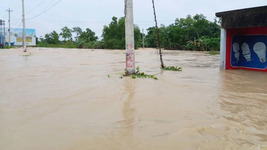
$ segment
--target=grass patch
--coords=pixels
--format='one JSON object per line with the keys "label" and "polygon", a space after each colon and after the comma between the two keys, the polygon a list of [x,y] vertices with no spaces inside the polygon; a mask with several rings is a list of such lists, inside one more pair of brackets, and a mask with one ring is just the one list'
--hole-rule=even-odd
{"label": "grass patch", "polygon": [[182,68],[180,67],[170,66],[165,67],[163,68],[164,70],[175,71],[182,71]]}
{"label": "grass patch", "polygon": [[8,45],[4,45],[6,46],[0,47],[0,49],[6,49],[17,48],[17,46],[11,46],[9,47]]}
{"label": "grass patch", "polygon": [[40,47],[55,48],[79,48],[74,44],[67,44],[69,43],[63,44],[64,43],[60,44],[54,44],[40,43],[42,44],[37,44],[36,47]]}
{"label": "grass patch", "polygon": [[220,53],[220,51],[207,51],[206,54],[213,55],[219,55]]}

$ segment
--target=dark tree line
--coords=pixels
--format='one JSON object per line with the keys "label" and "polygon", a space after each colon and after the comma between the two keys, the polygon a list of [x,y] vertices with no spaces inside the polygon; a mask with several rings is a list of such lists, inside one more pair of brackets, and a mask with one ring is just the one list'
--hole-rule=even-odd
{"label": "dark tree line", "polygon": [[[161,44],[163,48],[168,49],[176,49],[199,50],[219,50],[220,32],[220,26],[216,23],[218,23],[216,19],[214,22],[207,21],[205,16],[201,14],[199,16],[198,14],[193,17],[189,15],[185,18],[176,19],[174,23],[168,26],[167,27],[163,25],[159,28],[161,40]],[[156,36],[155,27],[151,27],[146,30],[148,30],[148,34],[146,37],[146,46],[149,47],[157,47],[157,43]]]}
{"label": "dark tree line", "polygon": [[[205,16],[201,14],[198,14],[193,17],[189,15],[185,18],[176,19],[174,23],[168,26],[161,25],[159,29],[161,40],[161,44],[162,48],[169,49],[176,49],[199,50],[219,50],[220,32],[220,27],[217,20],[213,22],[208,21]],[[38,46],[48,46],[50,45],[58,47],[72,47],[85,48],[120,49],[125,49],[125,21],[124,17],[120,18],[113,17],[111,23],[103,27],[102,40],[99,39],[92,30],[88,28],[84,31],[79,27],[75,27],[72,29],[64,26],[59,34],[55,31],[48,34],[38,42]],[[147,35],[142,35],[138,26],[136,24],[134,29],[135,39],[135,44],[136,48],[142,46],[142,36],[145,36],[145,47],[157,47],[157,41],[156,36],[155,27],[151,27],[147,29]],[[59,41],[60,37],[64,39],[63,41]]]}

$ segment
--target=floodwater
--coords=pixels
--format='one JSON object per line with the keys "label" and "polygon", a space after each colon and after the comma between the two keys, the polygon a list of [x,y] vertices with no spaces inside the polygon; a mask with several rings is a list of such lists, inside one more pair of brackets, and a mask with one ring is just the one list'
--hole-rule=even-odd
{"label": "floodwater", "polygon": [[239,70],[232,70],[224,71],[219,69],[219,55],[213,56],[200,52],[174,51],[163,51],[164,63],[168,66],[174,65],[183,67],[183,72],[161,71],[159,61],[159,56],[155,49],[136,50],[136,65],[147,74],[155,74],[159,80],[147,79],[133,79],[129,77],[120,78],[125,68],[125,51],[115,50],[93,50],[29,48],[30,56],[23,54],[21,49],[0,50],[0,150],[7,150],[267,150],[267,73]]}

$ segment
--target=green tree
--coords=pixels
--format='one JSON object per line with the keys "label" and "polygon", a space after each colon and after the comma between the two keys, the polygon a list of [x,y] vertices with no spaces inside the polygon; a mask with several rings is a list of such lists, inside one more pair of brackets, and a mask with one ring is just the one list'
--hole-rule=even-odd
{"label": "green tree", "polygon": [[59,34],[55,31],[52,32],[48,34],[45,34],[45,38],[44,41],[48,44],[59,44],[60,43],[59,38]]}
{"label": "green tree", "polygon": [[103,48],[102,43],[99,41],[97,41],[98,38],[92,30],[88,28],[86,28],[86,29],[83,33],[82,31],[79,37],[78,36],[77,46],[81,48]]}
{"label": "green tree", "polygon": [[150,47],[156,48],[157,46],[157,40],[155,27],[151,27],[147,29],[148,32],[145,39],[146,39],[147,46]]}
{"label": "green tree", "polygon": [[86,27],[86,31],[80,33],[82,34],[79,36],[79,41],[84,41],[86,43],[94,41],[95,41],[99,38],[96,36],[95,35],[95,31],[94,33],[91,29],[87,28]]}
{"label": "green tree", "polygon": [[121,49],[125,48],[125,34],[124,19],[120,18],[118,22],[117,18],[118,19],[117,17],[113,17],[111,23],[110,22],[109,26],[104,26],[103,32],[102,35],[104,44],[106,48],[113,49]]}
{"label": "green tree", "polygon": [[76,33],[75,41],[76,40],[77,41],[79,36],[81,35],[83,31],[82,30],[80,27],[73,27],[72,32]]}
{"label": "green tree", "polygon": [[[110,22],[109,26],[104,26],[103,32],[102,35],[105,48],[112,49],[125,49],[125,18],[123,17],[118,20],[118,18],[117,17],[113,17],[111,23]],[[135,25],[134,30],[135,40],[135,44],[136,48],[140,45],[141,41],[141,33],[139,27]]]}
{"label": "green tree", "polygon": [[[148,47],[151,47],[156,48],[158,46],[157,39],[156,29],[155,27],[151,27],[147,29],[148,33],[146,37],[146,42]],[[159,32],[161,43],[160,43],[162,47],[166,48],[166,47],[168,44],[169,40],[167,34],[167,28],[163,25],[162,24],[160,28],[159,26]]]}
{"label": "green tree", "polygon": [[[197,48],[196,50],[205,49],[209,49],[209,47],[214,47],[211,49],[215,49],[218,44],[214,43],[217,42],[220,34],[220,27],[217,23],[217,19],[213,22],[208,21],[204,15],[200,14],[196,14],[196,15],[192,17],[193,16],[189,15],[185,18],[176,19],[174,23],[166,27],[162,25],[159,29],[161,38],[161,45],[166,49],[191,49],[196,48],[193,43],[197,43],[201,42],[202,43],[202,47],[201,48]],[[147,43],[149,47],[155,47],[157,46],[157,42],[155,29],[156,28],[152,27],[148,29],[148,34],[146,37],[146,43]],[[208,43],[206,42],[212,42],[212,44]],[[209,46],[209,45],[213,45],[214,46]]]}
{"label": "green tree", "polygon": [[137,48],[142,46],[142,34],[139,27],[136,25],[134,27],[134,33],[135,47]]}
{"label": "green tree", "polygon": [[61,35],[63,39],[64,37],[64,41],[66,41],[66,39],[71,40],[72,38],[72,31],[71,33],[72,30],[66,26],[61,29],[62,32],[60,33],[60,37]]}

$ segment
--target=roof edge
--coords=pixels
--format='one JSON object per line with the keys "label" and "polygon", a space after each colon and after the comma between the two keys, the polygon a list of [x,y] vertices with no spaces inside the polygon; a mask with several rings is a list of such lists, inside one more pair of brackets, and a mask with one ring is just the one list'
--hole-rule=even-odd
{"label": "roof edge", "polygon": [[261,6],[248,8],[240,9],[233,10],[221,12],[217,12],[215,15],[218,17],[221,17],[228,14],[239,12],[251,10],[256,9],[267,9],[267,5],[263,6]]}

